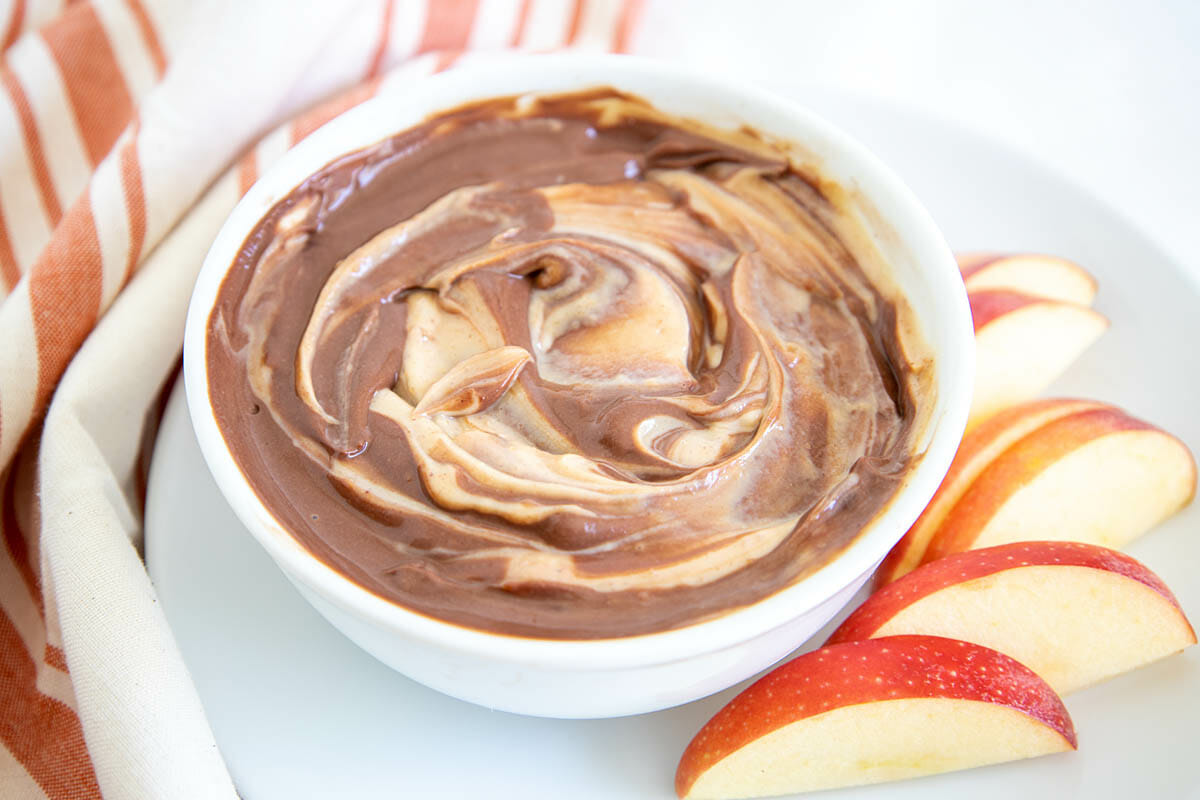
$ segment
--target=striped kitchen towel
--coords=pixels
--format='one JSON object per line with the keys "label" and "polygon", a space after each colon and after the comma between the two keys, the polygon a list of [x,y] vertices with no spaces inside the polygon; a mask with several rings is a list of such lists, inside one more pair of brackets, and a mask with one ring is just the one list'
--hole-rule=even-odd
{"label": "striped kitchen towel", "polygon": [[209,243],[238,198],[277,157],[334,115],[380,91],[427,76],[477,52],[509,48],[627,50],[635,32],[639,0],[149,0],[10,0],[0,7],[0,379],[0,798],[30,798],[235,798],[234,789],[140,559],[143,462],[164,386],[178,361],[188,294]]}

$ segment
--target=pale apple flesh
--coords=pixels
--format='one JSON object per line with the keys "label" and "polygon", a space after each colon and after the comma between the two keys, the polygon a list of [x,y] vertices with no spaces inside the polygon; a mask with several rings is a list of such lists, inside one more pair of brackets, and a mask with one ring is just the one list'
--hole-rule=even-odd
{"label": "pale apple flesh", "polygon": [[1195,632],[1173,594],[1157,575],[1135,559],[1107,548],[1075,542],[1021,542],[952,555],[921,567],[872,595],[831,635],[829,643],[920,633],[966,640],[1003,652],[1031,668],[1061,695],[1076,691],[1174,654],[1196,643]]}
{"label": "pale apple flesh", "polygon": [[956,552],[1018,541],[1047,540],[1079,541],[1115,548],[1122,547],[1189,503],[1196,490],[1196,464],[1188,448],[1176,438],[1111,406],[1081,411],[1049,422],[1004,451],[981,472],[944,517],[922,556],[923,564]]}
{"label": "pale apple flesh", "polygon": [[1030,402],[1001,412],[967,434],[945,479],[927,508],[878,569],[875,586],[883,586],[921,565],[955,552],[1017,541],[1044,540],[1073,540],[1120,548],[1186,505],[1196,492],[1196,462],[1187,447],[1173,436],[1114,407],[1091,401],[1049,399]]}
{"label": "pale apple flesh", "polygon": [[897,636],[829,646],[799,657],[766,675],[735,698],[705,725],[685,750],[676,773],[676,790],[681,798],[738,798],[766,796],[907,778],[1075,749],[1074,727],[1059,697],[1036,674],[1012,658],[980,645],[930,636]]}
{"label": "pale apple flesh", "polygon": [[882,586],[912,570],[919,565],[930,540],[945,517],[982,471],[998,456],[1021,439],[1051,421],[1084,410],[1103,407],[1095,401],[1056,398],[1034,401],[1006,409],[991,417],[966,434],[945,477],[931,501],[914,524],[883,561],[875,576],[875,586]]}
{"label": "pale apple flesh", "polygon": [[1108,321],[1104,316],[1085,306],[1038,298],[1003,290],[983,290],[968,293],[974,319],[977,361],[974,394],[970,411],[969,428],[1004,408],[1030,399],[1041,393],[1107,329]]}
{"label": "pale apple flesh", "polygon": [[966,288],[970,292],[992,289],[1014,291],[1046,299],[1091,306],[1097,291],[1096,280],[1079,265],[1065,259],[1039,254],[968,254],[957,256]]}

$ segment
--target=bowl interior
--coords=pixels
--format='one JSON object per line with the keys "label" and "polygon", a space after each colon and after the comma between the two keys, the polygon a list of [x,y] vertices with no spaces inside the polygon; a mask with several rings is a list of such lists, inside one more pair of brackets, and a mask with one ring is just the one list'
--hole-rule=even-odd
{"label": "bowl interior", "polygon": [[[768,93],[660,64],[627,57],[574,55],[507,58],[466,65],[415,84],[389,89],[329,123],[288,152],[242,199],[215,240],[200,273],[189,310],[185,340],[185,381],[190,411],[205,460],[234,511],[290,577],[347,612],[402,635],[417,636],[447,648],[511,661],[580,668],[668,662],[725,647],[774,629],[816,607],[873,568],[918,516],[949,466],[965,425],[973,378],[973,338],[968,304],[954,259],[928,214],[903,183],[868,151],[818,117]],[[924,454],[883,512],[838,557],[804,579],[755,604],[691,626],[659,633],[610,640],[554,641],[507,636],[468,629],[414,613],[365,590],[309,554],[270,514],[241,474],[218,428],[208,398],[205,332],[219,286],[249,231],[271,207],[312,173],[342,154],[365,147],[419,122],[435,112],[492,96],[577,90],[608,85],[640,96],[665,111],[723,127],[747,125],[794,146],[793,157],[840,185],[850,197],[855,211],[913,308],[936,360],[935,401],[922,444]]]}

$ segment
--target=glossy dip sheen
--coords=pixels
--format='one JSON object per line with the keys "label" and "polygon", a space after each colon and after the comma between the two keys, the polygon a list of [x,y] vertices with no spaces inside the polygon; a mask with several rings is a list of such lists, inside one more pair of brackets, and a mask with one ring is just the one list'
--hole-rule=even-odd
{"label": "glossy dip sheen", "polygon": [[489,631],[565,640],[617,637],[679,628],[755,602],[827,563],[882,511],[913,466],[934,398],[931,359],[903,298],[844,205],[843,191],[751,131],[723,132],[661,113],[635,98],[606,90],[552,97],[491,100],[452,111],[326,166],[277,203],[248,237],[221,288],[207,330],[209,392],[222,436],[263,504],[317,557],[383,598],[440,619]]}

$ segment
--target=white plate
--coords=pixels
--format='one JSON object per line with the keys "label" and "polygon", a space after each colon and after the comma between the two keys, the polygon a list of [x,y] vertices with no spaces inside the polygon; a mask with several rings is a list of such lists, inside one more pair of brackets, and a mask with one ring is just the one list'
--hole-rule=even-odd
{"label": "white plate", "polygon": [[[203,464],[177,385],[162,423],[151,472],[146,517],[147,564],[238,789],[246,800],[340,797],[643,798],[671,798],[675,763],[691,736],[739,687],[679,708],[642,716],[596,721],[543,720],[490,711],[431,692],[381,665],[336,632],[299,596],[226,506]],[[1114,325],[1055,388],[1055,393],[1106,399],[1174,432],[1200,453],[1200,287],[1105,205],[1043,168],[978,136],[875,102],[794,89],[796,96],[863,141],[899,172],[928,206],[954,248],[1046,251],[1079,261],[1095,273],[1102,286],[1096,306]],[[1200,773],[1193,762],[1200,697],[1200,648],[1073,696],[1066,701],[1079,732],[1080,752],[826,795],[850,798],[921,798],[1200,797]],[[1128,549],[1162,576],[1194,618],[1200,618],[1200,505],[1195,505]]]}

